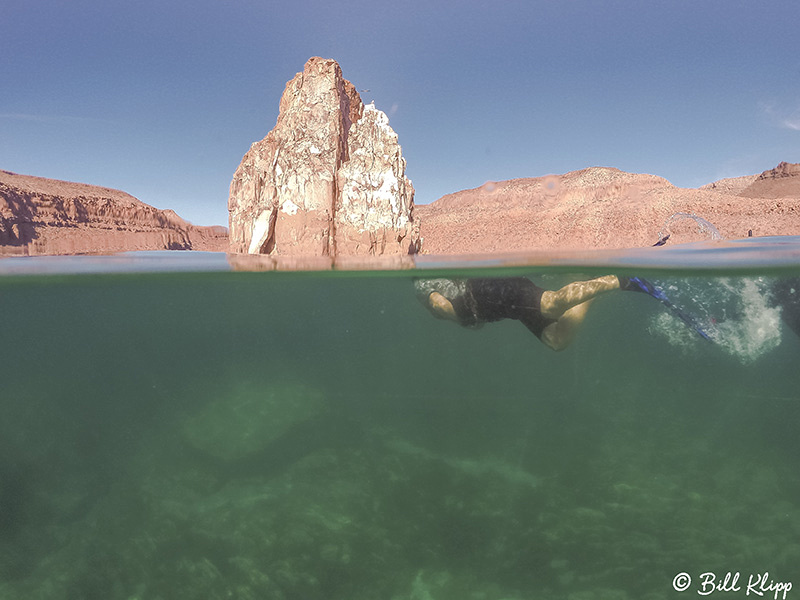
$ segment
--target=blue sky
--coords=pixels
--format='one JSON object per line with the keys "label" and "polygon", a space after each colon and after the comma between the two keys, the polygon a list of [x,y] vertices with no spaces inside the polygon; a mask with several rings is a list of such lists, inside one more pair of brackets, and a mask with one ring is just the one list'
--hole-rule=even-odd
{"label": "blue sky", "polygon": [[562,173],[591,166],[612,166],[628,171],[661,175],[678,186],[693,187],[724,177],[757,173],[784,161],[800,163],[800,2],[789,0],[762,2],[731,0],[460,2],[347,2],[296,0],[290,2],[129,0],[4,0],[0,29],[0,169],[121,189],[158,208],[171,208],[197,225],[227,224],[227,194],[232,174],[252,142],[261,139],[275,125],[282,89],[311,55],[337,59],[347,77],[387,114],[403,148],[420,205],[446,194],[494,180]]}

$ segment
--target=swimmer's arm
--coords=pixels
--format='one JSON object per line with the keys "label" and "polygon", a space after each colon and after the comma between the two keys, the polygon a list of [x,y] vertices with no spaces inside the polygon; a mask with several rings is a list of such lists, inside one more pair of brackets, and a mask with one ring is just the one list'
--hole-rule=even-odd
{"label": "swimmer's arm", "polygon": [[428,298],[429,305],[432,311],[437,317],[450,320],[457,321],[458,319],[454,308],[451,302],[440,293],[433,291]]}

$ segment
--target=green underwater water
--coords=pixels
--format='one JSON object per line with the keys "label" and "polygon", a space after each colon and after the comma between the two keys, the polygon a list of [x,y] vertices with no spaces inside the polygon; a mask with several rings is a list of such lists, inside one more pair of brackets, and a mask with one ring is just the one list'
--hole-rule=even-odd
{"label": "green underwater water", "polygon": [[[800,586],[800,369],[800,339],[764,308],[746,324],[738,292],[760,278],[721,272],[698,275],[662,272],[665,289],[694,288],[718,312],[737,313],[740,327],[728,338],[764,337],[755,348],[742,338],[724,348],[700,339],[645,294],[614,292],[596,300],[577,339],[564,353],[551,352],[516,321],[492,323],[475,332],[432,317],[414,296],[412,277],[421,273],[164,273],[0,278],[0,416],[0,599],[178,600],[183,599],[355,600],[656,599],[698,595],[701,573],[761,574]],[[547,289],[599,274],[551,269],[529,277]],[[689,592],[675,593],[672,579],[682,571],[693,577]],[[506,272],[482,269],[482,277]]]}

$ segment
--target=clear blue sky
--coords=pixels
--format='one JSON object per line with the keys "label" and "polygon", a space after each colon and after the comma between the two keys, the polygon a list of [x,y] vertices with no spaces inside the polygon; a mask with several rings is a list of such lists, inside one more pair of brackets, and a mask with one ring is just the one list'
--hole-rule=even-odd
{"label": "clear blue sky", "polygon": [[783,161],[800,162],[800,2],[796,0],[755,1],[731,0],[460,2],[415,1],[373,2],[219,0],[4,0],[0,18],[0,169],[119,188],[158,208],[172,208],[194,224],[227,224],[227,197],[231,176],[248,147],[274,127],[283,86],[314,54],[338,60],[346,77],[388,114],[404,151],[420,205],[453,191],[478,186],[486,181],[560,173],[595,165],[664,176],[678,186],[693,187],[724,177],[757,173]]}

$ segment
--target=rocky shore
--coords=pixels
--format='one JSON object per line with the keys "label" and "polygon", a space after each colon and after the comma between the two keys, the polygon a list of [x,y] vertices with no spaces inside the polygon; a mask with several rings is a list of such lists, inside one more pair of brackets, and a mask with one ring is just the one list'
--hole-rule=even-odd
{"label": "rocky shore", "polygon": [[[554,250],[635,248],[652,245],[668,234],[670,245],[709,239],[692,219],[669,221],[671,215],[682,213],[699,217],[713,224],[725,238],[735,239],[749,236],[800,235],[800,164],[783,163],[760,174],[719,180],[698,188],[679,188],[659,176],[627,173],[613,168],[595,167],[559,175],[489,182],[480,187],[449,194],[428,205],[415,205],[415,220],[421,231],[421,253],[437,255]],[[159,210],[122,191],[0,171],[0,255],[71,254],[164,249],[229,251],[228,231],[225,227],[198,227],[188,223],[171,210]]]}
{"label": "rocky shore", "polygon": [[122,191],[103,187],[16,174],[0,170],[0,255],[41,255],[97,253],[142,250],[192,250],[223,251],[227,249],[227,230],[223,227],[199,227],[188,223],[171,210],[159,210]]}
{"label": "rocky shore", "polygon": [[778,167],[756,175],[721,180],[695,189],[677,187],[659,176],[627,173],[613,168],[594,167],[565,174],[487,183],[480,187],[447,195],[429,205],[417,206],[421,223],[422,249],[426,254],[459,254],[522,251],[630,248],[652,245],[666,235],[670,235],[669,244],[709,240],[707,233],[698,229],[696,221],[689,219],[668,223],[670,216],[680,213],[695,215],[713,224],[725,238],[735,239],[749,236],[800,235],[800,164],[781,163]]}
{"label": "rocky shore", "polygon": [[[281,241],[279,253],[325,257],[418,251],[430,255],[452,255],[561,250],[618,249],[651,246],[668,235],[670,245],[707,240],[710,236],[692,219],[670,219],[674,214],[693,215],[714,225],[723,238],[734,239],[752,236],[800,235],[800,164],[783,163],[760,174],[724,179],[696,188],[679,188],[659,176],[623,172],[614,168],[594,167],[559,175],[489,182],[479,187],[449,194],[428,205],[413,205],[413,195],[406,199],[406,216],[415,215],[395,232],[391,223],[400,223],[392,208],[400,205],[395,201],[378,201],[369,184],[366,199],[348,201],[350,215],[358,205],[366,207],[364,218],[378,224],[355,242],[360,226],[329,223],[315,219],[288,200],[296,209],[292,214],[254,199],[254,206],[264,206],[270,223],[292,222],[290,229],[264,237]],[[244,238],[230,241],[226,227],[197,227],[184,220],[173,211],[157,209],[124,192],[108,188],[23,175],[0,170],[0,255],[84,254],[142,250],[191,250],[248,252]],[[334,232],[340,243],[321,243],[318,232]],[[252,250],[257,254],[272,254],[276,246],[265,243]],[[393,172],[389,171],[368,175],[380,183]],[[394,135],[395,165],[403,161]],[[318,243],[297,243],[307,234]],[[313,210],[314,214],[330,214],[328,210]],[[384,218],[375,212],[388,211]],[[251,221],[258,211],[249,212]],[[256,143],[248,156],[257,151]]]}

